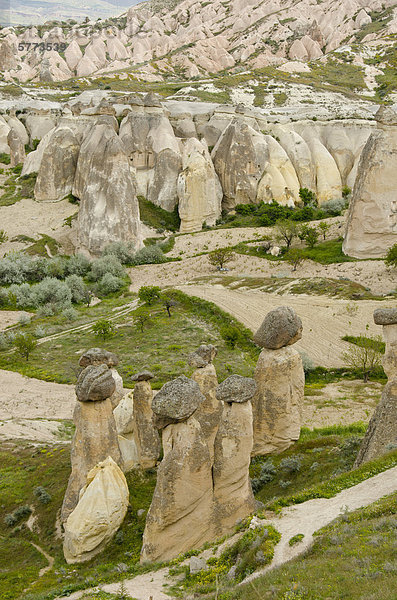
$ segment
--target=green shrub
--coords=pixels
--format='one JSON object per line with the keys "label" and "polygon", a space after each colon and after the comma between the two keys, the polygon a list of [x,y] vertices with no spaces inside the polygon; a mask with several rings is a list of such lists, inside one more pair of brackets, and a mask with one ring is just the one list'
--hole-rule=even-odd
{"label": "green shrub", "polygon": [[10,155],[5,153],[0,153],[0,161],[1,163],[9,165],[10,163]]}
{"label": "green shrub", "polygon": [[106,256],[110,255],[114,256],[118,259],[120,263],[126,265],[130,265],[134,264],[134,259],[135,251],[134,244],[131,242],[127,244],[122,242],[114,242],[105,247],[102,253],[102,256]]}
{"label": "green shrub", "polygon": [[52,498],[45,488],[41,486],[38,486],[34,488],[33,492],[36,497],[39,501],[40,503],[45,505],[51,502]]}
{"label": "green shrub", "polygon": [[119,291],[123,288],[125,284],[124,280],[119,277],[116,277],[110,273],[106,273],[100,281],[98,286],[100,294],[106,296],[115,293]]}
{"label": "green shrub", "polygon": [[138,296],[140,301],[146,304],[151,305],[160,298],[161,294],[161,288],[157,286],[143,286],[139,289]]}
{"label": "green shrub", "polygon": [[299,191],[299,196],[305,206],[310,206],[314,207],[318,205],[317,199],[315,193],[307,188],[300,188]]}
{"label": "green shrub", "polygon": [[28,334],[16,334],[14,341],[14,345],[18,353],[24,358],[28,361],[31,353],[33,352],[37,345],[37,342],[32,335]]}
{"label": "green shrub", "polygon": [[228,346],[231,348],[235,348],[240,336],[240,333],[237,327],[229,326],[225,326],[220,328],[220,333],[226,344]]}
{"label": "green shrub", "polygon": [[115,328],[111,321],[104,319],[100,319],[94,324],[93,329],[94,334],[100,337],[105,340],[115,334]]}
{"label": "green shrub", "polygon": [[160,264],[168,261],[164,254],[162,250],[159,246],[149,246],[141,249],[135,253],[133,260],[133,265],[154,264]]}
{"label": "green shrub", "polygon": [[107,255],[109,256],[104,256],[95,260],[91,263],[91,269],[88,275],[89,279],[96,282],[100,281],[105,274],[109,273],[116,277],[124,278],[126,276],[126,272],[123,266],[116,256],[112,255]]}
{"label": "green shrub", "polygon": [[385,264],[389,267],[397,267],[397,243],[396,243],[389,249],[385,258]]}

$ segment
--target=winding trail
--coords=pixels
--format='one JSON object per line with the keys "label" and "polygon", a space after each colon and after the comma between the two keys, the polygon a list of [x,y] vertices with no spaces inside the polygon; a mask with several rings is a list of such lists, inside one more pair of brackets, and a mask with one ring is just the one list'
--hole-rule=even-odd
{"label": "winding trail", "polygon": [[[275,549],[273,561],[263,569],[252,574],[240,584],[243,585],[258,578],[267,572],[295,558],[307,550],[313,544],[313,534],[330,523],[347,510],[352,511],[368,506],[383,497],[397,491],[397,467],[394,467],[341,492],[329,499],[313,499],[301,504],[286,508],[282,512],[281,517],[263,521],[272,524],[281,534],[281,539]],[[304,534],[303,540],[295,545],[289,547],[289,539],[298,534]]]}
{"label": "winding trail", "polygon": [[[331,522],[340,515],[347,510],[354,510],[365,507],[385,496],[397,491],[397,466],[344,490],[330,499],[316,499],[284,509],[279,517],[268,520],[257,520],[262,524],[272,524],[281,534],[281,539],[275,550],[273,561],[270,565],[246,578],[240,585],[244,585],[254,580],[269,571],[293,559],[301,554],[312,544],[314,533]],[[167,567],[154,572],[148,573],[124,581],[125,588],[130,595],[138,600],[173,600],[164,590],[164,586],[172,582]],[[69,596],[69,600],[77,600],[88,592],[103,590],[109,593],[117,593],[121,587],[119,582],[73,593]],[[302,542],[291,547],[288,543],[291,537],[299,533],[304,534]],[[205,558],[209,557],[210,550],[206,550],[202,554]],[[216,552],[218,556],[222,550],[221,545]],[[62,600],[60,597],[54,600]]]}

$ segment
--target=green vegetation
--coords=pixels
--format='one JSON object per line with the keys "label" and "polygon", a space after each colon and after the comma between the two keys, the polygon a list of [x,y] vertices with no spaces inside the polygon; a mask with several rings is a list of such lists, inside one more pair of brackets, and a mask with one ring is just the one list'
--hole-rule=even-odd
{"label": "green vegetation", "polygon": [[22,165],[18,165],[12,169],[13,174],[5,181],[4,186],[5,192],[0,197],[0,206],[8,206],[14,204],[19,201],[26,198],[34,198],[34,188],[37,176],[37,174],[33,173],[28,175],[20,176]]}
{"label": "green vegetation", "polygon": [[52,256],[58,255],[59,250],[59,245],[57,241],[53,238],[45,234],[39,234],[41,237],[25,250],[26,253],[33,256],[40,256],[49,257],[49,251]]}
{"label": "green vegetation", "polygon": [[234,255],[233,251],[229,248],[219,248],[209,253],[208,258],[210,264],[220,270],[224,269],[226,264],[234,260]]}
{"label": "green vegetation", "polygon": [[156,229],[161,233],[165,230],[178,231],[180,226],[180,220],[177,208],[171,213],[157,206],[141,196],[138,197],[141,221],[145,224]]}
{"label": "green vegetation", "polygon": [[0,163],[2,163],[8,165],[10,164],[10,155],[5,153],[0,153]]}
{"label": "green vegetation", "polygon": [[[120,298],[112,297],[89,309],[82,304],[76,306],[76,321],[72,324],[75,328],[87,322],[93,326],[101,320],[110,321],[116,331],[106,342],[106,347],[120,356],[119,369],[126,387],[132,387],[129,377],[138,370],[149,367],[155,374],[154,387],[159,388],[167,381],[184,373],[189,376],[192,371],[186,361],[186,356],[204,342],[212,343],[218,347],[218,354],[215,363],[221,381],[233,373],[247,375],[252,373],[259,350],[253,342],[251,333],[230,316],[209,302],[187,296],[179,291],[167,291],[168,309],[163,296],[150,305],[145,305],[135,310],[125,310],[132,296],[125,292]],[[23,333],[35,335],[39,327],[41,335],[49,335],[65,331],[65,335],[38,345],[28,363],[15,352],[10,351],[10,345],[0,345],[0,368],[16,371],[31,377],[62,383],[75,383],[78,352],[85,348],[96,347],[99,339],[92,327],[84,330],[69,330],[71,326],[62,315],[36,316],[30,323],[23,326]],[[238,336],[232,348],[228,336],[230,327],[238,330]],[[113,309],[118,306],[122,309],[119,317]]]}
{"label": "green vegetation", "polygon": [[364,382],[368,381],[370,375],[380,370],[382,362],[382,355],[385,351],[385,345],[380,336],[373,338],[362,336],[356,337],[350,336],[346,336],[342,339],[351,342],[351,347],[343,353],[343,359],[347,365],[359,372]]}
{"label": "green vegetation", "polygon": [[388,251],[386,256],[385,259],[385,264],[389,267],[397,267],[397,244],[394,244]]}
{"label": "green vegetation", "polygon": [[303,540],[304,538],[304,534],[296,534],[296,535],[290,538],[289,543],[290,546],[293,546],[297,544]]}
{"label": "green vegetation", "polygon": [[233,595],[222,594],[218,596],[219,600],[257,600],[261,598],[272,598],[276,600],[369,600],[395,600],[395,591],[397,587],[397,571],[395,565],[395,529],[397,509],[397,494],[392,494],[363,509],[344,514],[317,533],[314,544],[310,550],[302,556],[259,578],[254,582],[233,590]]}

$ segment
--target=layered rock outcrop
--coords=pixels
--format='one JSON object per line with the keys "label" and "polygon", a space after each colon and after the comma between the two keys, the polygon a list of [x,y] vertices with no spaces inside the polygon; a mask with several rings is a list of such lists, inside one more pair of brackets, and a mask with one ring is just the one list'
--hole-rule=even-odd
{"label": "layered rock outcrop", "polygon": [[381,398],[370,421],[366,434],[363,441],[354,466],[357,467],[364,463],[381,456],[391,450],[397,448],[397,309],[379,309],[374,312],[374,319],[376,324],[383,326],[383,332],[386,345],[386,349],[383,361],[383,366],[388,378],[388,382],[383,390]]}
{"label": "layered rock outcrop", "polygon": [[253,412],[254,443],[252,452],[253,456],[281,452],[286,449],[299,438],[301,425],[301,411],[304,393],[304,373],[301,356],[291,345],[301,338],[302,330],[302,322],[291,307],[279,307],[269,313],[254,337],[255,343],[263,348],[258,360],[254,376],[257,386],[257,390],[252,400]]}
{"label": "layered rock outcrop", "polygon": [[396,242],[397,226],[397,202],[395,196],[395,179],[397,148],[397,115],[391,108],[383,106],[376,113],[377,127],[368,140],[361,155],[357,175],[350,206],[345,237],[343,244],[343,250],[345,254],[359,258],[377,258],[384,257],[388,249]]}

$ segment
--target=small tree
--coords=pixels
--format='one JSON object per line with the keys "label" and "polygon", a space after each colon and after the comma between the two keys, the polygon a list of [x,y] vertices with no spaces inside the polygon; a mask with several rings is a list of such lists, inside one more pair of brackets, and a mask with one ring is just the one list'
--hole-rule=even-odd
{"label": "small tree", "polygon": [[332,225],[324,221],[322,221],[318,226],[320,232],[323,236],[324,241],[326,240],[326,236]]}
{"label": "small tree", "polygon": [[305,206],[317,206],[318,203],[317,200],[315,193],[307,188],[300,188],[299,191],[299,196]]}
{"label": "small tree", "polygon": [[397,266],[397,243],[396,243],[389,249],[385,258],[385,263],[388,267],[392,267],[396,268]]}
{"label": "small tree", "polygon": [[293,239],[297,236],[297,227],[295,223],[291,220],[285,219],[287,220],[278,220],[275,225],[276,239],[279,241],[285,241],[287,249],[289,249]]}
{"label": "small tree", "polygon": [[144,313],[141,313],[134,318],[135,322],[139,327],[142,333],[144,331],[145,327],[149,327],[152,322],[149,314]]}
{"label": "small tree", "polygon": [[356,369],[360,372],[364,382],[367,382],[369,377],[375,370],[381,366],[382,360],[382,355],[380,350],[382,339],[379,335],[373,338],[362,336],[354,344],[352,343],[349,349],[343,353],[342,357],[347,364],[354,369]]}
{"label": "small tree", "polygon": [[139,299],[143,302],[151,306],[155,301],[159,299],[161,295],[161,288],[157,286],[142,286],[139,290],[138,295]]}
{"label": "small tree", "polygon": [[0,230],[0,245],[8,240],[8,236],[4,230]]}
{"label": "small tree", "polygon": [[33,336],[29,334],[22,334],[20,333],[15,336],[14,340],[14,344],[17,351],[20,355],[28,361],[31,353],[33,352],[37,345],[37,342]]}
{"label": "small tree", "polygon": [[220,248],[213,251],[208,255],[208,259],[211,265],[219,269],[223,269],[225,264],[231,262],[234,258],[234,252],[229,248]]}
{"label": "small tree", "polygon": [[303,225],[299,227],[297,231],[297,236],[300,240],[302,243],[305,239],[309,228],[308,225]]}
{"label": "small tree", "polygon": [[293,267],[293,271],[296,271],[297,268],[305,259],[306,258],[302,249],[296,248],[292,248],[286,253],[285,257],[288,263]]}
{"label": "small tree", "polygon": [[318,241],[319,233],[316,228],[312,227],[307,227],[305,238],[304,237],[306,244],[309,248],[314,248],[314,247]]}
{"label": "small tree", "polygon": [[169,317],[171,318],[171,308],[176,306],[177,303],[170,297],[166,294],[163,294],[162,297],[162,301],[165,308]]}
{"label": "small tree", "polygon": [[100,319],[94,324],[93,328],[93,332],[98,336],[105,340],[115,334],[115,328],[113,324],[108,320],[104,319]]}

